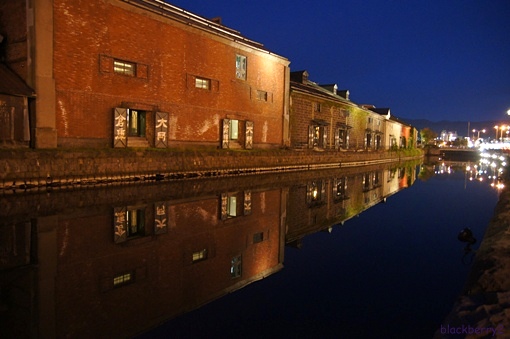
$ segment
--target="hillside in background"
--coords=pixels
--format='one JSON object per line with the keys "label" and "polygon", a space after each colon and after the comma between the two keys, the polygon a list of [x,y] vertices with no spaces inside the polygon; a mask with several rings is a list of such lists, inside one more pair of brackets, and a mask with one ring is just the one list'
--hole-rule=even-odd
{"label": "hillside in background", "polygon": [[[426,127],[431,129],[439,135],[443,130],[450,131],[456,131],[459,136],[468,137],[468,126],[470,131],[474,130],[472,129],[481,130],[486,129],[487,133],[481,133],[479,137],[486,137],[495,138],[496,131],[493,126],[504,124],[510,125],[510,121],[481,121],[472,122],[464,121],[449,121],[445,120],[436,122],[423,119],[418,119],[398,118],[420,130]],[[472,135],[472,131],[469,135]]]}

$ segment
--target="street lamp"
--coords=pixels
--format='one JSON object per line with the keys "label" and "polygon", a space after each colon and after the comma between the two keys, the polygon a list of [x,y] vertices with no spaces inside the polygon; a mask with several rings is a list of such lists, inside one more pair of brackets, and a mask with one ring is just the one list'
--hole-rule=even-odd
{"label": "street lamp", "polygon": [[477,141],[480,137],[480,133],[485,133],[486,131],[485,129],[481,130],[479,130],[473,129],[472,132],[475,133],[477,132]]}

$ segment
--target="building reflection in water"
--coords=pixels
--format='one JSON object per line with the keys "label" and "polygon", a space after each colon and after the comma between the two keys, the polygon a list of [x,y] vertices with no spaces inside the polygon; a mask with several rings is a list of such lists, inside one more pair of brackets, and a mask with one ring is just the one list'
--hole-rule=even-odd
{"label": "building reflection in water", "polygon": [[190,180],[119,187],[104,187],[75,191],[55,191],[2,195],[0,210],[0,325],[2,337],[88,337],[100,335],[104,337],[123,337],[135,335],[282,269],[285,244],[300,246],[302,238],[309,234],[326,230],[349,219],[413,183],[416,178],[416,163],[365,167],[205,180]]}
{"label": "building reflection in water", "polygon": [[433,173],[437,175],[448,175],[457,172],[461,172],[465,173],[466,180],[473,181],[487,182],[492,187],[499,191],[504,188],[503,174],[508,164],[508,155],[496,150],[482,152],[477,160],[462,161],[448,160],[443,160],[436,163],[425,165],[429,167],[433,166]]}

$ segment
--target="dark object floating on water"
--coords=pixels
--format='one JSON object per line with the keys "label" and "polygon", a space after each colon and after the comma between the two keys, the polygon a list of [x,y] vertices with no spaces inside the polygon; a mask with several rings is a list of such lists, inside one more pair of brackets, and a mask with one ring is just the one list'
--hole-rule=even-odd
{"label": "dark object floating on water", "polygon": [[473,233],[470,228],[465,227],[467,228],[462,229],[458,235],[458,240],[471,244],[473,244],[476,242],[476,238],[474,238]]}

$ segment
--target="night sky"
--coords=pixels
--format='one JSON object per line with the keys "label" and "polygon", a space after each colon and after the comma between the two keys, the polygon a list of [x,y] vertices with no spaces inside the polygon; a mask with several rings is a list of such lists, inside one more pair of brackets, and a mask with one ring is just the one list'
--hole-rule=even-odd
{"label": "night sky", "polygon": [[321,84],[337,83],[339,89],[349,89],[351,101],[359,104],[372,104],[380,108],[389,107],[393,115],[401,118],[460,121],[475,121],[498,120],[510,122],[506,112],[510,107],[510,0],[335,0],[277,0],[240,1],[170,0],[171,4],[207,18],[221,17],[224,25],[238,31],[246,37],[261,43],[271,51],[291,60],[291,71],[308,70],[311,80]]}

